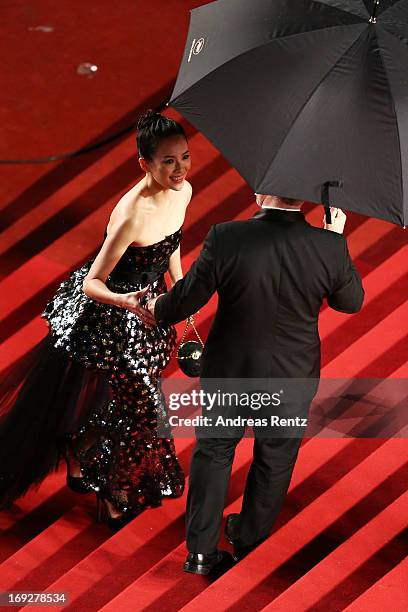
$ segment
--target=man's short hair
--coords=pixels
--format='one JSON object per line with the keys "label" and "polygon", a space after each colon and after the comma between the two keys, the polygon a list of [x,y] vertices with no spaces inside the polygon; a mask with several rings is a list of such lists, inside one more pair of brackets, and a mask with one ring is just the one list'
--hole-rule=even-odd
{"label": "man's short hair", "polygon": [[279,199],[284,203],[288,205],[293,205],[297,204],[300,200],[286,197],[279,196]]}

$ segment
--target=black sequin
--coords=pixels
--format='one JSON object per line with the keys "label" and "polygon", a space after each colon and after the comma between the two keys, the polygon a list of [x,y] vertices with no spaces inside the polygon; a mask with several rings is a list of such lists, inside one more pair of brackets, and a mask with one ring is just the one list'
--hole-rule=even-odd
{"label": "black sequin", "polygon": [[[69,437],[71,452],[80,462],[82,473],[89,484],[121,512],[139,512],[144,508],[160,505],[163,496],[176,497],[182,495],[184,487],[184,475],[176,457],[174,444],[168,424],[166,407],[160,384],[160,375],[169,362],[176,343],[176,332],[172,326],[147,328],[136,315],[127,310],[93,301],[83,294],[82,285],[92,261],[73,272],[67,281],[61,284],[56,294],[43,313],[49,323],[55,347],[63,350],[71,358],[82,363],[85,367],[105,371],[108,378],[111,392],[111,402],[94,413],[83,427]],[[140,290],[150,282],[145,300],[166,292],[164,272],[168,267],[170,256],[179,245],[182,233],[181,229],[159,242],[145,247],[129,247],[107,280],[107,286],[116,293],[126,293]],[[157,424],[169,430],[169,437],[164,439],[157,436]]]}

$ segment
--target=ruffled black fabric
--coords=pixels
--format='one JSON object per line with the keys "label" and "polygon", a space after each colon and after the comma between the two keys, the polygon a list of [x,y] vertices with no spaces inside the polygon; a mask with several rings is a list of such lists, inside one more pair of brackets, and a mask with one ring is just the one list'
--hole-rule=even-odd
{"label": "ruffled black fabric", "polygon": [[76,430],[89,419],[90,411],[100,408],[109,401],[110,393],[106,374],[86,369],[83,365],[70,359],[63,350],[54,347],[51,335],[48,335],[26,356],[5,372],[0,384],[0,507],[4,507],[25,493],[30,486],[38,484],[53,470],[58,468],[61,446],[67,434]]}
{"label": "ruffled black fabric", "polygon": [[[145,508],[160,505],[162,497],[180,497],[184,488],[184,475],[176,456],[160,382],[161,373],[168,363],[175,348],[176,332],[173,326],[147,328],[138,316],[130,311],[91,300],[83,293],[83,282],[93,262],[87,262],[62,283],[42,315],[48,322],[50,334],[26,356],[7,371],[0,382],[0,509],[21,496],[33,485],[39,484],[51,470],[57,469],[62,451],[79,463],[85,482],[122,512],[139,512]],[[167,291],[163,273],[168,269],[170,256],[180,244],[182,229],[156,243],[143,247],[129,246],[107,280],[107,286],[117,293],[139,291],[148,281],[149,287],[145,300]],[[157,437],[158,422],[170,435],[166,438]]]}

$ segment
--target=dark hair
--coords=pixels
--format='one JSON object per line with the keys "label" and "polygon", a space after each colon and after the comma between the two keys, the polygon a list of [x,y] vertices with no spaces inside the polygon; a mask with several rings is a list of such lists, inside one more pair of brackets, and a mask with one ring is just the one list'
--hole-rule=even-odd
{"label": "dark hair", "polygon": [[183,127],[177,122],[164,116],[158,112],[153,110],[147,110],[139,119],[137,125],[138,134],[137,135],[137,143],[139,156],[151,162],[160,142],[164,139],[176,136],[182,136],[187,139]]}
{"label": "dark hair", "polygon": [[279,199],[284,203],[288,205],[293,205],[299,202],[300,200],[287,197],[284,197],[280,196]]}

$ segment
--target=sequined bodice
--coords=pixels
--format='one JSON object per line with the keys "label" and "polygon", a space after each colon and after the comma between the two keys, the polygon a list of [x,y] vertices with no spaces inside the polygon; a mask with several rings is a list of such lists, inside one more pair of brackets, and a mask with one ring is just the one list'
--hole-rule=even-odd
{"label": "sequined bodice", "polygon": [[[146,362],[145,367],[158,372],[163,368],[175,344],[176,334],[174,328],[170,326],[147,328],[138,316],[129,310],[88,298],[83,291],[83,284],[92,264],[91,260],[72,273],[68,280],[62,283],[54,297],[46,306],[43,315],[48,321],[56,340],[56,346],[64,348],[71,356],[83,362],[88,367],[95,367],[99,369],[110,369],[115,364],[123,368],[125,364],[136,375],[141,371],[142,355]],[[127,293],[137,291],[148,287],[148,291],[141,299],[146,301],[166,292],[165,273],[168,269],[170,256],[177,249],[182,237],[182,228],[156,243],[145,246],[129,246],[107,279],[107,285],[114,293]],[[156,351],[166,354],[166,359],[155,360]],[[155,351],[147,354],[146,347],[155,345]]]}
{"label": "sequined bodice", "polygon": [[111,274],[112,278],[128,277],[130,275],[137,277],[148,274],[159,275],[167,271],[171,254],[175,251],[180,243],[182,236],[182,229],[176,230],[176,232],[153,244],[145,246],[129,246],[114,269]]}

